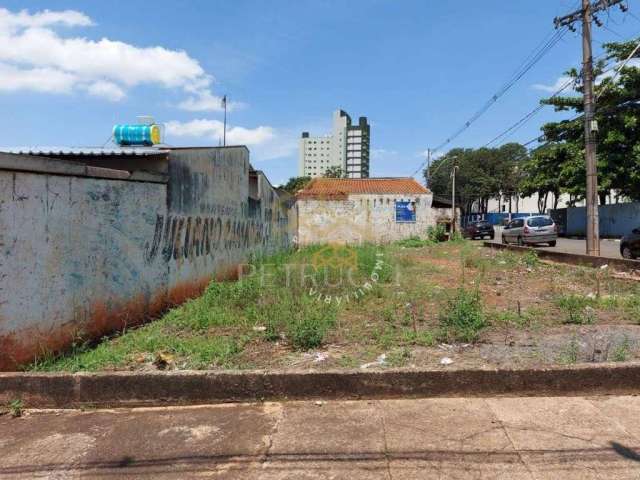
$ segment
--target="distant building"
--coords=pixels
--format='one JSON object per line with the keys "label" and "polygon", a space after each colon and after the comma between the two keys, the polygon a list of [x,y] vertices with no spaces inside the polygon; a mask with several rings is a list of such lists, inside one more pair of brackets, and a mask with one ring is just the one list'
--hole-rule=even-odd
{"label": "distant building", "polygon": [[347,178],[369,178],[369,161],[370,127],[366,117],[359,117],[358,123],[354,125],[349,115],[341,110],[336,110],[333,116],[333,126],[331,135],[311,137],[308,132],[303,132],[300,140],[299,153],[299,176],[322,177],[330,167],[340,167]]}
{"label": "distant building", "polygon": [[298,245],[305,245],[322,243],[337,244],[387,243],[414,236],[425,237],[428,227],[439,224],[448,225],[451,221],[451,205],[444,204],[440,201],[434,201],[432,193],[412,178],[384,178],[350,179],[316,178],[296,194],[298,211]]}

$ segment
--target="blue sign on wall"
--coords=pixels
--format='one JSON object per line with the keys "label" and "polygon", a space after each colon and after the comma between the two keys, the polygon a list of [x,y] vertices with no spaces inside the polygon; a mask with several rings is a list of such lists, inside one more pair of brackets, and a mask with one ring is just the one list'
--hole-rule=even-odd
{"label": "blue sign on wall", "polygon": [[396,219],[397,223],[407,222],[411,222],[415,223],[416,221],[415,203],[407,201],[395,201]]}

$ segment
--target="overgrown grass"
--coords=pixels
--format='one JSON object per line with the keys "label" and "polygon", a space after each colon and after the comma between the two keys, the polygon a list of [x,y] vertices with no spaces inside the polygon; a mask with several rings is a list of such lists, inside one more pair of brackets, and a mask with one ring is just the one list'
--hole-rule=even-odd
{"label": "overgrown grass", "polygon": [[406,239],[401,240],[395,243],[399,246],[406,248],[421,248],[433,244],[433,241],[429,240],[424,240],[417,236],[413,236]]}
{"label": "overgrown grass", "polygon": [[561,295],[556,301],[557,305],[564,311],[565,315],[564,323],[571,324],[591,324],[598,318],[593,307],[594,303],[593,299],[582,295],[574,294],[568,294],[566,295]]}
{"label": "overgrown grass", "polygon": [[455,296],[449,299],[446,307],[441,313],[439,318],[440,324],[440,332],[439,336],[441,340],[448,341],[474,342],[478,338],[480,331],[486,327],[487,323],[482,304],[480,293],[478,289],[469,289],[462,286],[457,289]]}
{"label": "overgrown grass", "polygon": [[434,243],[443,242],[447,238],[445,226],[438,224],[438,225],[429,227],[427,230],[427,234],[428,240]]}
{"label": "overgrown grass", "polygon": [[580,346],[577,339],[573,338],[561,351],[558,357],[559,363],[564,364],[574,364],[578,362],[580,351]]}
{"label": "overgrown grass", "polygon": [[628,360],[631,352],[631,343],[628,337],[625,337],[620,344],[616,346],[613,350],[611,354],[611,359],[615,362],[623,362]]}
{"label": "overgrown grass", "polygon": [[282,341],[293,350],[306,350],[321,346],[336,323],[337,315],[343,306],[337,300],[339,295],[344,295],[358,288],[373,295],[380,293],[378,285],[391,283],[393,276],[393,267],[375,245],[365,245],[358,247],[339,247],[314,246],[297,251],[255,259],[244,269],[244,273],[238,281],[212,282],[202,296],[171,310],[159,320],[104,341],[96,346],[78,341],[67,354],[56,357],[45,355],[28,368],[32,370],[90,371],[128,366],[151,364],[158,355],[163,354],[172,360],[171,368],[199,369],[237,366],[238,358],[248,344],[259,341]]}

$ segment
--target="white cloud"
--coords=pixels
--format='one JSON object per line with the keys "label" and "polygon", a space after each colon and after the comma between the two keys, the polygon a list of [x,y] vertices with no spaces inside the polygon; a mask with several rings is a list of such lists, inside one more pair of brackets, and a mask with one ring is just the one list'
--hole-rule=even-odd
{"label": "white cloud", "polygon": [[91,84],[87,88],[87,92],[93,96],[105,98],[109,100],[114,102],[122,100],[126,95],[124,91],[116,84],[111,82],[105,81],[97,81]]}
{"label": "white cloud", "polygon": [[[171,121],[166,123],[166,129],[167,135],[172,135],[180,137],[191,137],[208,139],[217,142],[223,137],[224,123],[218,120],[202,119],[197,119],[187,122]],[[273,128],[266,126],[262,126],[252,129],[236,126],[231,127],[227,126],[226,138],[228,145],[260,145],[275,138],[275,133]]]}
{"label": "white cloud", "polygon": [[[262,161],[279,159],[291,156],[298,149],[298,137],[297,130],[277,130],[268,126],[259,126],[254,129],[227,125],[227,145],[246,145],[251,148],[251,161]],[[217,145],[221,141],[223,134],[223,121],[209,119],[195,119],[187,122],[171,121],[165,124],[168,139],[171,144],[171,137],[179,137],[206,140],[209,144]]]}
{"label": "white cloud", "polygon": [[[217,98],[210,92],[213,77],[205,72],[197,60],[180,50],[172,50],[160,46],[140,47],[119,41],[106,38],[92,40],[82,37],[63,37],[54,29],[62,26],[69,27],[92,26],[92,20],[83,13],[74,10],[30,12],[25,10],[15,13],[0,7],[0,66],[5,74],[0,79],[0,90],[31,90],[53,92],[83,91],[114,101],[124,98],[127,89],[141,85],[154,85],[166,88],[178,88],[191,95],[183,104],[193,110],[209,110]],[[48,83],[55,83],[56,88],[36,86],[31,79],[45,71],[51,72],[56,80]]]}
{"label": "white cloud", "polygon": [[[187,111],[198,112],[220,112],[224,110],[222,103],[222,97],[214,95],[206,89],[205,91],[198,92],[194,95],[181,102],[178,106],[180,108]],[[246,104],[239,102],[235,102],[227,101],[227,110],[231,112],[243,108]]]}
{"label": "white cloud", "polygon": [[[571,80],[570,77],[562,76],[557,79],[555,83],[551,85],[540,84],[536,84],[532,85],[532,88],[542,91],[550,93],[554,93],[562,88]],[[566,86],[565,92],[572,87],[570,84]]]}
{"label": "white cloud", "polygon": [[66,26],[90,26],[94,24],[88,16],[80,12],[71,10],[59,11],[55,11],[45,10],[31,15],[27,10],[23,10],[17,13],[13,13],[0,7],[0,30],[5,30],[9,29],[13,30],[21,28],[42,27],[59,25]]}
{"label": "white cloud", "polygon": [[0,63],[0,92],[13,92],[21,90],[29,90],[48,93],[70,93],[77,80],[77,76],[54,69],[48,68],[35,68],[19,69],[10,65]]}

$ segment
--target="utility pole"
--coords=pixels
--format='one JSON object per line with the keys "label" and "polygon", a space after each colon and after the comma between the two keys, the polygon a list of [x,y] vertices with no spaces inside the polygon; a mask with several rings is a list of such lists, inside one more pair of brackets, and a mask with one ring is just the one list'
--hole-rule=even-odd
{"label": "utility pole", "polygon": [[598,0],[592,3],[588,0],[582,0],[582,8],[565,16],[555,18],[554,23],[557,28],[566,26],[573,31],[575,31],[574,23],[581,21],[582,25],[583,64],[582,71],[584,108],[584,130],[586,174],[587,183],[586,188],[587,232],[586,251],[587,255],[600,256],[597,167],[596,152],[596,144],[597,122],[595,118],[595,103],[593,93],[593,67],[591,29],[593,19],[601,25],[595,14],[622,2],[624,0]]}
{"label": "utility pole", "polygon": [[596,152],[597,145],[596,140],[597,125],[594,118],[595,114],[595,107],[593,95],[593,72],[591,26],[591,6],[588,0],[582,0],[583,8],[582,21],[583,43],[583,83],[584,113],[585,123],[584,127],[585,143],[586,176],[587,182],[586,188],[587,232],[586,251],[587,255],[600,256],[598,197],[598,186]]}
{"label": "utility pole", "polygon": [[431,156],[431,150],[429,147],[427,150],[427,160],[426,179],[426,183],[427,189],[429,186],[430,180],[430,176]]}
{"label": "utility pole", "polygon": [[456,230],[456,214],[455,193],[456,175],[456,171],[458,167],[455,163],[455,159],[452,171],[452,218],[451,233],[450,240],[453,239],[453,234]]}
{"label": "utility pole", "polygon": [[222,106],[224,110],[224,114],[223,133],[223,146],[226,146],[226,134],[227,114],[227,95],[225,94],[222,99],[221,102]]}

